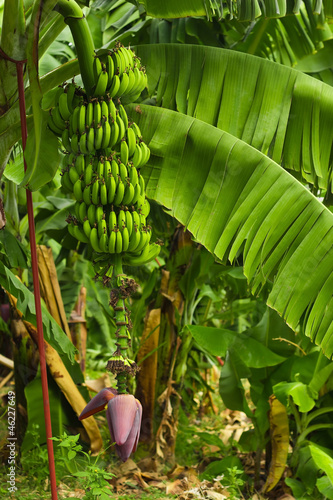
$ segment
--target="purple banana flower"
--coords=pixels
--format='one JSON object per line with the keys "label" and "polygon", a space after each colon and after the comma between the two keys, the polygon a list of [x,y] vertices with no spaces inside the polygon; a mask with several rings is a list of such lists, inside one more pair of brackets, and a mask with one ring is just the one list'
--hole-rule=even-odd
{"label": "purple banana flower", "polygon": [[87,405],[79,416],[79,421],[102,410],[107,406],[106,411],[106,415],[112,441],[116,443],[115,446],[118,456],[125,462],[132,453],[136,451],[140,433],[142,413],[142,408],[141,404],[133,395],[125,394],[118,394],[115,389],[107,388],[100,391]]}

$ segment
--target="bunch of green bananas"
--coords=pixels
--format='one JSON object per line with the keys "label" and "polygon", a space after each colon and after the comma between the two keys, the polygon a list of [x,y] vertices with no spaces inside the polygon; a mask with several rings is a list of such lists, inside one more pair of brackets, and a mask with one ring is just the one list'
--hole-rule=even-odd
{"label": "bunch of green bananas", "polygon": [[139,169],[149,161],[150,150],[143,141],[139,127],[136,123],[129,123],[127,115],[119,97],[126,97],[128,102],[137,98],[146,85],[146,75],[139,60],[131,50],[117,44],[114,50],[100,58],[95,56],[94,63],[95,84],[93,97],[88,98],[83,90],[73,83],[61,86],[56,95],[56,104],[50,113],[49,126],[52,131],[61,137],[65,153],[62,172],[62,185],[67,192],[72,192],[76,200],[74,213],[68,219],[70,233],[81,242],[90,244],[93,250],[100,255],[95,260],[99,275],[110,263],[110,254],[122,254],[124,264],[133,265],[140,265],[148,262],[158,255],[160,248],[157,244],[150,244],[151,230],[146,221],[150,208],[145,196],[145,183]]}

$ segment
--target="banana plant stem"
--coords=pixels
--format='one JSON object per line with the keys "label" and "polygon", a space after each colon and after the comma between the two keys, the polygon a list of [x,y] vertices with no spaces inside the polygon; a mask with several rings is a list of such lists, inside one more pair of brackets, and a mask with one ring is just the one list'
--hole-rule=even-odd
{"label": "banana plant stem", "polygon": [[[32,271],[36,313],[36,317],[38,336],[38,347],[40,360],[41,378],[46,435],[51,489],[52,500],[57,500],[56,478],[52,434],[47,375],[44,340],[39,281],[35,229],[33,209],[32,193],[27,188],[26,192],[30,242]],[[16,62],[19,97],[23,153],[26,146],[27,133],[26,112],[24,90],[24,75],[23,71],[24,67],[24,62]],[[27,166],[24,158],[24,169],[26,170]]]}
{"label": "banana plant stem", "polygon": [[95,53],[94,45],[91,33],[86,19],[81,9],[75,0],[58,0],[57,4],[55,8],[64,18],[65,23],[69,26],[73,37],[78,57],[82,80],[88,97],[93,94],[93,89],[95,85],[95,81],[93,69],[93,64]]}

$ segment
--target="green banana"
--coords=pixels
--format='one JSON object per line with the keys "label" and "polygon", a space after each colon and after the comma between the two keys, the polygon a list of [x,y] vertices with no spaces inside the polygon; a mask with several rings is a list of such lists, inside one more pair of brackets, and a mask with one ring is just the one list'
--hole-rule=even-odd
{"label": "green banana", "polygon": [[119,127],[119,131],[118,142],[120,142],[125,136],[126,128],[125,130],[125,125],[119,113],[117,116],[116,122],[117,122]]}
{"label": "green banana", "polygon": [[77,171],[79,175],[80,175],[84,174],[85,170],[85,163],[84,156],[82,155],[76,155],[75,158],[75,163],[74,161],[75,168]]}
{"label": "green banana", "polygon": [[89,238],[91,246],[95,252],[101,253],[101,249],[99,245],[98,232],[96,227],[93,227],[91,230]]}
{"label": "green banana", "polygon": [[110,233],[109,239],[108,246],[109,253],[115,253],[116,245],[116,233],[113,229]]}
{"label": "green banana", "polygon": [[118,214],[117,223],[118,221],[118,228],[122,231],[123,229],[126,225],[126,220],[125,211],[122,209],[121,209]]}
{"label": "green banana", "polygon": [[136,168],[132,165],[131,165],[127,168],[129,168],[129,175],[130,183],[135,187],[138,183],[138,173]]}
{"label": "green banana", "polygon": [[58,105],[60,114],[63,120],[66,121],[68,120],[71,114],[71,113],[68,107],[67,100],[67,95],[66,93],[62,93],[59,98],[59,100]]}
{"label": "green banana", "polygon": [[90,239],[91,227],[90,223],[88,219],[86,219],[83,223],[83,232],[85,233],[86,237]]}
{"label": "green banana", "polygon": [[151,244],[153,245],[148,245],[142,252],[140,255],[136,256],[126,256],[125,264],[132,266],[136,266],[143,265],[148,263],[159,255],[161,247],[160,246],[156,244]]}
{"label": "green banana", "polygon": [[79,175],[75,167],[71,166],[69,169],[69,177],[71,181],[73,184],[74,185],[79,178]]}
{"label": "green banana", "polygon": [[127,128],[127,132],[126,130],[127,136],[127,140],[129,152],[129,157],[132,157],[135,151],[136,143],[136,136],[134,130],[131,128]]}
{"label": "green banana", "polygon": [[133,230],[130,236],[128,250],[130,252],[135,251],[135,250],[140,242],[140,234],[141,234],[138,228],[134,226]]}
{"label": "green banana", "polygon": [[90,184],[92,182],[93,174],[94,172],[92,163],[89,163],[87,167],[85,168],[84,175],[84,182],[86,186]]}
{"label": "green banana", "polygon": [[79,206],[79,211],[78,218],[81,223],[83,223],[87,216],[87,206],[84,201],[82,201]]}
{"label": "green banana", "polygon": [[93,70],[95,82],[98,80],[99,76],[103,70],[103,68],[101,60],[100,61],[99,57],[95,56],[93,63]]}
{"label": "green banana", "polygon": [[91,203],[91,185],[86,185],[84,189],[83,190],[83,201],[88,205],[92,204]]}
{"label": "green banana", "polygon": [[69,174],[68,170],[66,170],[62,172],[61,183],[64,188],[71,192],[73,191],[73,185],[71,181],[70,182]]}
{"label": "green banana", "polygon": [[108,75],[108,84],[107,88],[109,88],[112,82],[112,81],[114,74],[115,71],[113,59],[109,53],[107,56],[106,64],[106,68]]}
{"label": "green banana", "polygon": [[112,122],[110,126],[111,128],[111,135],[109,145],[111,148],[115,146],[118,140],[120,131],[119,124],[118,126],[117,120],[116,120]]}
{"label": "green banana", "polygon": [[108,195],[106,183],[103,177],[100,188],[100,200],[102,205],[107,205],[108,201]]}
{"label": "green banana", "polygon": [[123,182],[127,182],[126,181],[128,177],[128,171],[126,165],[124,163],[120,163],[119,166],[119,173],[121,178]]}
{"label": "green banana", "polygon": [[76,200],[81,202],[83,200],[82,183],[80,178],[78,178],[73,186],[73,193]]}
{"label": "green banana", "polygon": [[108,177],[106,181],[107,185],[108,198],[108,202],[109,204],[113,203],[114,200],[117,187],[117,183],[115,179],[111,173],[111,176]]}
{"label": "green banana", "polygon": [[78,241],[85,243],[89,243],[89,239],[84,232],[78,225],[74,225],[74,227],[73,232],[76,239],[78,239]]}
{"label": "green banana", "polygon": [[119,108],[119,114],[121,118],[123,121],[125,128],[125,130],[127,130],[129,125],[128,121],[128,117],[126,112],[122,104],[119,104],[118,110]]}
{"label": "green banana", "polygon": [[120,178],[117,187],[116,194],[114,200],[114,204],[119,207],[123,199],[125,190],[125,186],[121,179]]}
{"label": "green banana", "polygon": [[109,218],[109,225],[108,223],[109,230],[110,232],[114,231],[117,227],[117,217],[113,209],[110,211]]}
{"label": "green banana", "polygon": [[129,232],[127,228],[128,227],[124,227],[123,231],[122,232],[122,251],[125,252],[128,250],[129,244]]}
{"label": "green banana", "polygon": [[110,97],[112,98],[116,96],[118,92],[120,85],[120,79],[118,75],[116,73],[113,78],[113,80],[108,93],[109,93]]}
{"label": "green banana", "polygon": [[123,244],[122,232],[119,229],[116,233],[116,246],[115,250],[117,254],[118,254],[122,252]]}
{"label": "green banana", "polygon": [[66,128],[62,131],[61,135],[62,137],[62,144],[67,151],[70,151],[71,149],[71,144],[69,138],[69,130],[70,129]]}
{"label": "green banana", "polygon": [[95,132],[94,128],[89,128],[87,135],[87,142],[86,146],[89,153],[93,153],[95,150]]}
{"label": "green banana", "polygon": [[125,192],[124,196],[123,201],[122,201],[124,205],[130,205],[134,197],[135,192],[135,188],[134,187],[131,183],[127,183],[125,187]]}
{"label": "green banana", "polygon": [[103,139],[103,128],[101,124],[99,124],[95,130],[95,149],[97,150],[101,149],[101,147]]}
{"label": "green banana", "polygon": [[95,128],[100,124],[102,117],[102,109],[100,104],[99,101],[96,100],[94,103],[94,124]]}
{"label": "green banana", "polygon": [[123,164],[127,165],[129,157],[129,149],[126,141],[124,140],[121,141],[120,150],[120,157]]}
{"label": "green banana", "polygon": [[126,210],[125,212],[126,228],[128,229],[129,237],[132,233],[133,227],[133,220],[131,212],[128,210]]}
{"label": "green banana", "polygon": [[136,144],[134,153],[132,159],[132,160],[134,167],[139,168],[140,165],[142,160],[142,151],[139,145],[140,144]]}
{"label": "green banana", "polygon": [[96,220],[96,206],[92,204],[91,203],[88,207],[87,211],[87,215],[89,222],[90,226],[93,227]]}
{"label": "green banana", "polygon": [[78,130],[80,134],[83,134],[85,132],[86,126],[86,108],[85,104],[82,104],[79,109],[78,122]]}
{"label": "green banana", "polygon": [[89,101],[87,105],[86,112],[86,127],[88,127],[88,128],[92,126],[94,118],[94,103],[91,101]]}
{"label": "green banana", "polygon": [[103,126],[103,137],[101,145],[101,148],[104,149],[108,148],[110,143],[111,135],[111,130],[110,123],[107,121],[106,120]]}
{"label": "green banana", "polygon": [[53,133],[59,136],[61,136],[63,132],[63,129],[60,128],[55,125],[52,115],[50,114],[48,118],[48,123],[47,121],[48,126]]}
{"label": "green banana", "polygon": [[91,198],[93,204],[98,205],[100,204],[100,199],[99,194],[100,188],[99,179],[96,179],[93,183],[92,185]]}
{"label": "green banana", "polygon": [[115,120],[116,120],[117,114],[117,110],[115,105],[111,97],[108,101],[108,116],[111,115],[112,119]]}
{"label": "green banana", "polygon": [[89,150],[87,148],[87,133],[85,132],[83,132],[80,137],[79,142],[79,149],[82,154],[88,154],[89,152]]}
{"label": "green banana", "polygon": [[107,233],[102,233],[99,239],[99,247],[100,247],[102,252],[108,252],[109,244],[109,239]]}
{"label": "green banana", "polygon": [[93,95],[96,97],[105,95],[108,83],[108,72],[107,74],[106,70],[102,70],[98,78],[95,89]]}

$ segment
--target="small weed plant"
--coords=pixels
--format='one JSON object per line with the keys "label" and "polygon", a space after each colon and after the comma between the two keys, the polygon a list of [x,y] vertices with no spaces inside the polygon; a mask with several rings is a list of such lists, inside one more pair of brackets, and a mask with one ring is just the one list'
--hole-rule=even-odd
{"label": "small weed plant", "polygon": [[[68,435],[65,433],[59,437],[53,437],[52,440],[56,443],[55,452],[56,476],[68,479],[77,478],[80,482],[81,488],[85,490],[84,500],[109,500],[111,491],[110,490],[109,481],[115,476],[100,466],[104,465],[101,461],[101,452],[95,458],[89,453],[85,452],[79,442],[80,435]],[[43,483],[48,475],[48,457],[46,448],[37,444],[34,449],[30,451],[22,456],[22,466],[24,470],[34,477],[38,484]],[[38,444],[38,426],[34,426],[31,432]]]}

